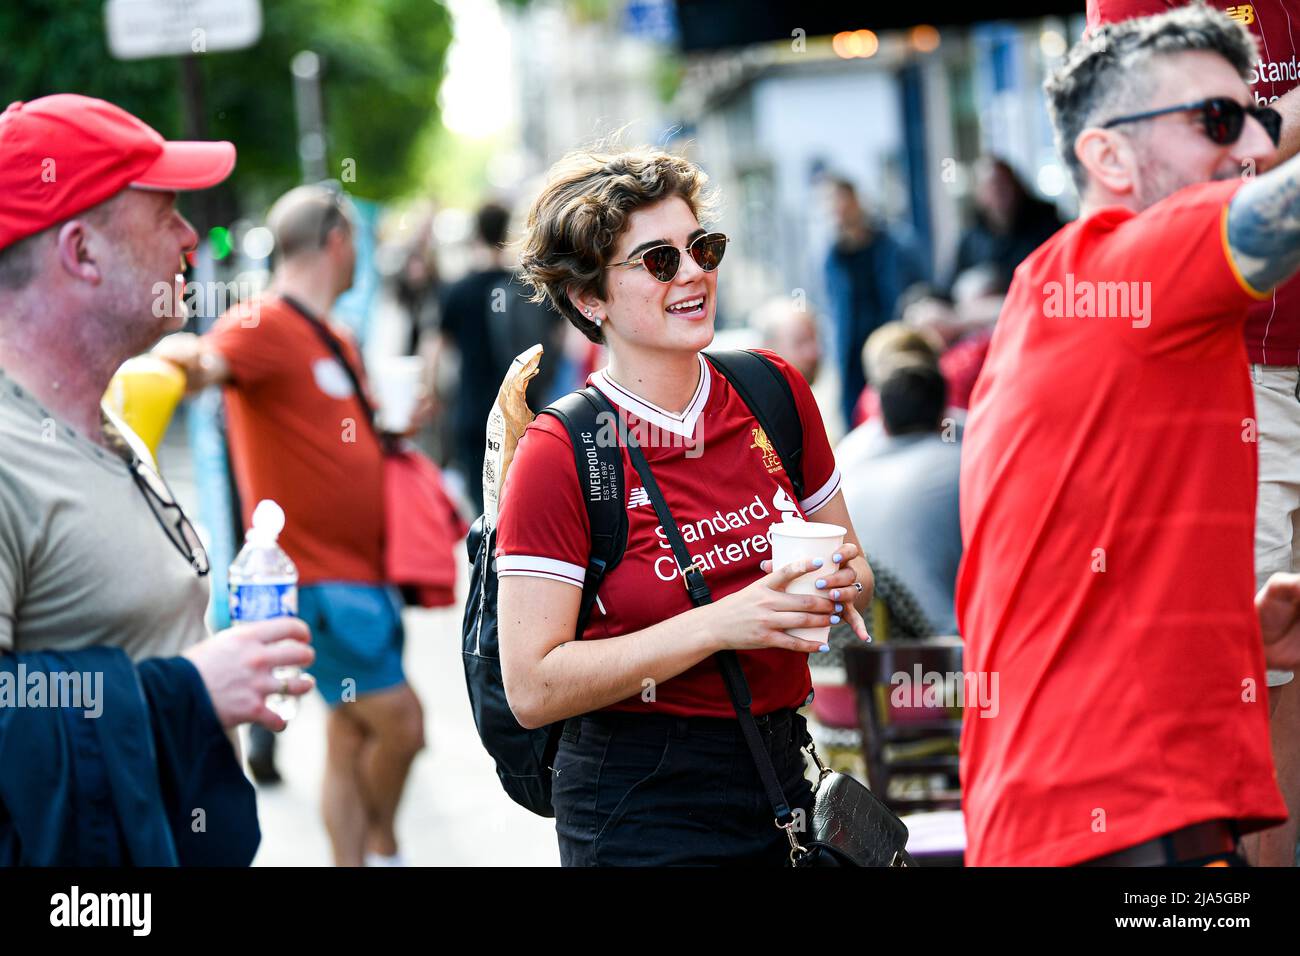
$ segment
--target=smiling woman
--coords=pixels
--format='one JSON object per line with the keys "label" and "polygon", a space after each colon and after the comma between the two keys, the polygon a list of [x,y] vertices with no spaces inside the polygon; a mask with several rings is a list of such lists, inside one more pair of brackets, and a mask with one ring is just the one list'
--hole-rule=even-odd
{"label": "smiling woman", "polygon": [[[713,339],[718,271],[728,238],[705,227],[715,201],[702,170],[683,158],[645,148],[622,151],[579,151],[560,161],[530,213],[520,261],[535,291],[590,339],[608,346],[609,364],[589,379],[642,446],[645,488],[622,445],[627,535],[622,558],[602,575],[590,617],[578,619],[592,534],[569,432],[553,415],[539,414],[520,440],[501,503],[497,530],[498,620],[502,675],[511,709],[525,728],[564,722],[551,791],[564,865],[781,864],[790,856],[790,840],[773,823],[772,807],[713,655],[736,650],[788,809],[809,814],[812,798],[800,749],[809,736],[799,713],[811,689],[806,657],[826,645],[793,637],[789,628],[827,627],[844,617],[864,640],[867,634],[857,607],[870,600],[872,580],[839,492],[839,475],[809,384],[778,355],[760,354],[789,397],[783,408],[760,408],[765,418],[796,415],[802,435],[799,475],[786,473],[750,406],[703,352]],[[811,561],[770,572],[768,526],[774,517],[814,515],[847,528],[845,540],[811,596],[787,593],[788,583],[813,569]],[[681,528],[715,603],[693,606],[658,510],[663,507]]]}

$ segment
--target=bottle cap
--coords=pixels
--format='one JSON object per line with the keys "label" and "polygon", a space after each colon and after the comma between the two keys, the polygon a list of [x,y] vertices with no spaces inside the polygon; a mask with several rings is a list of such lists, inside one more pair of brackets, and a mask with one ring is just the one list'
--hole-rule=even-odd
{"label": "bottle cap", "polygon": [[252,515],[252,525],[248,537],[261,543],[268,544],[274,543],[285,526],[285,515],[283,510],[274,500],[264,499],[257,504]]}

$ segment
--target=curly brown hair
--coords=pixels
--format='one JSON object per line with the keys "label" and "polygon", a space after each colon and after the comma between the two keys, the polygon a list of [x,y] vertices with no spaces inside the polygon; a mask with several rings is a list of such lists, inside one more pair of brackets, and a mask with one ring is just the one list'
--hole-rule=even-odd
{"label": "curly brown hair", "polygon": [[547,301],[592,342],[604,342],[601,329],[582,315],[570,300],[569,293],[606,296],[606,267],[632,212],[674,195],[682,198],[701,222],[713,215],[716,200],[705,173],[691,161],[648,146],[614,150],[598,146],[569,153],[552,166],[546,186],[531,207],[520,243],[520,262],[525,283],[532,289],[532,301]]}

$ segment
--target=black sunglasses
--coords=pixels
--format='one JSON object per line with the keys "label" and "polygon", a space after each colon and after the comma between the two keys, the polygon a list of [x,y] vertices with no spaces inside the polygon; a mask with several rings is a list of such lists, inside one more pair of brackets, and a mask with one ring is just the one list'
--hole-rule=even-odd
{"label": "black sunglasses", "polygon": [[[620,262],[610,263],[611,267],[640,263],[654,279],[664,283],[671,282],[678,273],[681,263],[681,250],[671,244],[662,244],[645,250],[637,256]],[[686,250],[701,269],[707,273],[717,269],[725,253],[728,237],[721,233],[710,233],[699,236],[687,244]]]}
{"label": "black sunglasses", "polygon": [[1210,140],[1219,145],[1230,145],[1238,140],[1242,132],[1247,114],[1255,118],[1263,127],[1275,146],[1279,145],[1282,123],[1282,115],[1270,107],[1245,106],[1228,97],[1213,97],[1203,101],[1183,104],[1114,118],[1102,124],[1102,128],[1110,128],[1117,125],[1184,111],[1200,111],[1206,134]]}
{"label": "black sunglasses", "polygon": [[144,463],[138,456],[133,454],[128,465],[133,478],[143,494],[155,517],[169,539],[200,577],[207,575],[210,570],[209,558],[193,526],[161,477]]}

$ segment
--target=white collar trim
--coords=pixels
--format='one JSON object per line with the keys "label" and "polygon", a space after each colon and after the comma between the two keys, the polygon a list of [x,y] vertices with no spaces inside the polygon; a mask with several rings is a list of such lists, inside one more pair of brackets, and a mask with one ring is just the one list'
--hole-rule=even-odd
{"label": "white collar trim", "polygon": [[697,355],[700,365],[699,382],[695,393],[682,413],[670,412],[641,398],[609,378],[603,369],[593,374],[592,382],[612,403],[639,418],[659,428],[688,439],[694,435],[696,423],[707,402],[711,387],[711,375],[709,365],[702,355]]}

